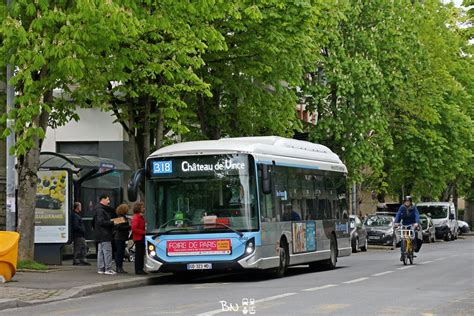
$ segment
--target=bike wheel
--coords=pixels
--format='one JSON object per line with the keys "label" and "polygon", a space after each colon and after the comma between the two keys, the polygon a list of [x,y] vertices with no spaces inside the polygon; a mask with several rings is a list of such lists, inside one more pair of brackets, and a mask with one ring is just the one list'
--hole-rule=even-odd
{"label": "bike wheel", "polygon": [[411,240],[408,240],[407,243],[407,256],[410,263],[411,266],[413,263],[413,258],[414,254],[413,243]]}
{"label": "bike wheel", "polygon": [[407,265],[407,247],[409,246],[407,240],[403,239],[401,241],[401,253],[402,261],[404,265]]}

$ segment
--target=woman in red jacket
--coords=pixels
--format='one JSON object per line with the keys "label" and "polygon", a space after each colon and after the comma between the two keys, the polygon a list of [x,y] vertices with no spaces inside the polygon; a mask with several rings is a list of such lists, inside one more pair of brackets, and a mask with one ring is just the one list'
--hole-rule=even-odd
{"label": "woman in red jacket", "polygon": [[144,209],[144,203],[139,202],[134,205],[133,209],[132,228],[131,227],[133,240],[135,243],[135,273],[139,275],[147,274],[144,270],[145,240],[145,221],[143,215]]}

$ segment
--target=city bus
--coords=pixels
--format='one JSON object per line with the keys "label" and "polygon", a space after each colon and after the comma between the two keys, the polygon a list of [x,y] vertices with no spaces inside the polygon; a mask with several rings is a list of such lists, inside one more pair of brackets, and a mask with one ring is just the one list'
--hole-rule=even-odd
{"label": "city bus", "polygon": [[347,169],[338,156],[325,146],[304,141],[272,136],[244,137],[179,143],[159,149],[147,158],[145,169],[135,172],[130,181],[128,189],[129,200],[135,201],[140,181],[145,181],[145,218],[147,225],[145,267],[147,271],[175,272],[211,270],[216,271],[258,269],[271,271],[278,277],[283,276],[289,266],[308,264],[312,270],[321,265],[331,269],[336,268],[337,257],[348,256],[351,252],[348,203],[346,179]]}

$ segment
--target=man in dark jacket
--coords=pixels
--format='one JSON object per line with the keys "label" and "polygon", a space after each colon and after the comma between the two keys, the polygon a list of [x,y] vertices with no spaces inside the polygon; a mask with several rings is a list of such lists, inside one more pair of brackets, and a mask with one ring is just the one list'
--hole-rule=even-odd
{"label": "man in dark jacket", "polygon": [[81,203],[75,202],[73,206],[73,218],[72,216],[73,224],[73,229],[72,233],[73,239],[73,247],[74,251],[73,256],[73,265],[91,265],[86,260],[87,248],[85,240],[85,227],[81,216],[79,215],[81,211]]}
{"label": "man in dark jacket", "polygon": [[116,218],[114,210],[110,206],[110,199],[108,195],[100,195],[99,202],[95,208],[95,213],[93,221],[94,223],[94,228],[95,238],[98,243],[97,257],[98,273],[101,274],[113,275],[117,273],[112,268],[112,247],[114,223],[112,222],[112,218]]}

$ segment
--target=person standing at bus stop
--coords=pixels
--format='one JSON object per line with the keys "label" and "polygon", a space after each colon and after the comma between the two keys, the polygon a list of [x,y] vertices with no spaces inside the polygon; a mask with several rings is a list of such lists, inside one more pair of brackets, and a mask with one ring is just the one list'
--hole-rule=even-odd
{"label": "person standing at bus stop", "polygon": [[98,273],[101,274],[113,275],[117,273],[112,269],[112,247],[114,223],[111,219],[116,217],[115,212],[110,206],[110,197],[107,195],[101,195],[99,198],[99,202],[95,209],[95,213],[93,221],[94,223],[94,227],[95,237],[98,244],[97,259]]}
{"label": "person standing at bus stop", "polygon": [[86,261],[87,247],[85,239],[86,232],[82,217],[80,216],[81,210],[81,203],[76,201],[73,205],[73,216],[72,220],[73,224],[72,226],[73,230],[72,229],[73,241],[73,265],[85,265],[89,266],[91,264]]}
{"label": "person standing at bus stop", "polygon": [[144,270],[145,243],[145,221],[143,216],[144,210],[144,202],[137,202],[133,208],[132,229],[132,238],[135,244],[135,274],[142,275],[147,274]]}
{"label": "person standing at bus stop", "polygon": [[125,252],[126,243],[129,238],[130,225],[126,216],[130,207],[126,204],[122,204],[117,207],[116,211],[117,217],[115,222],[114,232],[115,254],[116,273],[127,273],[123,268],[123,264]]}

